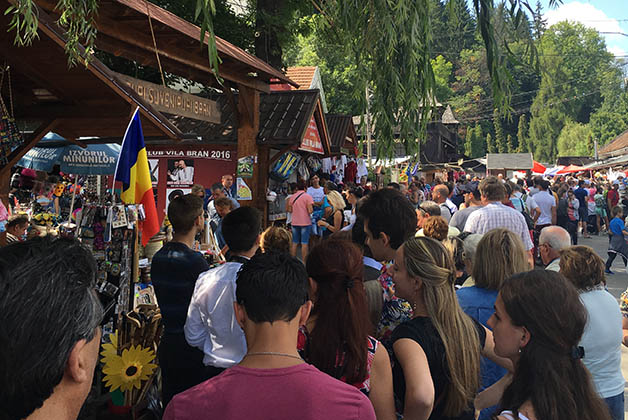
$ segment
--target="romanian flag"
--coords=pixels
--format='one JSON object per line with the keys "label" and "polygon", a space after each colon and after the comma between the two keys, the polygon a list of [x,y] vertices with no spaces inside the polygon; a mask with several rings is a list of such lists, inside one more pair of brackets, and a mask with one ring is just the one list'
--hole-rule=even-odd
{"label": "romanian flag", "polygon": [[121,199],[125,204],[142,204],[145,211],[145,219],[143,223],[142,243],[145,247],[150,238],[159,232],[159,223],[154,198],[145,144],[140,121],[139,106],[135,112],[127,128],[122,144],[115,172],[115,180],[122,183]]}

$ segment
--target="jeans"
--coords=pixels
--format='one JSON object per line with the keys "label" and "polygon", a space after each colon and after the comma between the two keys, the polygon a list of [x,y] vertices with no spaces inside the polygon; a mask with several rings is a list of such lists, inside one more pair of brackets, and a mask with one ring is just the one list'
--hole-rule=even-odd
{"label": "jeans", "polygon": [[[608,252],[609,259],[606,261],[605,268],[608,272],[609,271],[611,267],[614,260],[618,254],[615,252]],[[620,254],[623,260],[625,266],[628,266],[628,262],[624,256]]]}
{"label": "jeans", "polygon": [[604,398],[604,400],[609,409],[610,414],[612,420],[624,420],[624,392],[613,397]]}

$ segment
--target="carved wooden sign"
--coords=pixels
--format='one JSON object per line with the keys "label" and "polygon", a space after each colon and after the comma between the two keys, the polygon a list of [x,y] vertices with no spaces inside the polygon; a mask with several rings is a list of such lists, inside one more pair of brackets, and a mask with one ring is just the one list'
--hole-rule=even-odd
{"label": "carved wooden sign", "polygon": [[172,114],[180,116],[213,123],[221,123],[221,111],[216,101],[211,100],[179,91],[125,75],[116,73],[116,77],[125,83],[147,102],[160,112]]}

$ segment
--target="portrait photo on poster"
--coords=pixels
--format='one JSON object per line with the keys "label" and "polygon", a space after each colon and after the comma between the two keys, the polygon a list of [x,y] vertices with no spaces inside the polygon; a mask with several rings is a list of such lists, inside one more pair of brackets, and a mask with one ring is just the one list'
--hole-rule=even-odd
{"label": "portrait photo on poster", "polygon": [[192,185],[194,182],[194,159],[168,159],[167,179],[167,185]]}
{"label": "portrait photo on poster", "polygon": [[169,203],[177,197],[191,193],[191,188],[167,188],[166,191],[166,202],[165,211],[167,214],[167,211]]}
{"label": "portrait photo on poster", "polygon": [[148,159],[149,168],[151,179],[151,181],[154,187],[158,182],[159,180],[159,159]]}

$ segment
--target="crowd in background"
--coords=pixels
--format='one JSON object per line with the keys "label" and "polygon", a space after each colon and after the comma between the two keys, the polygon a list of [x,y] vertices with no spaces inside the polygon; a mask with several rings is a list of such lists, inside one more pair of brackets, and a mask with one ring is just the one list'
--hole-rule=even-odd
{"label": "crowd in background", "polygon": [[[164,334],[159,351],[165,419],[243,418],[366,419],[490,419],[624,419],[624,381],[621,371],[621,347],[628,324],[620,306],[605,287],[610,267],[591,248],[577,244],[579,237],[609,231],[609,260],[618,254],[625,258],[624,179],[609,183],[564,177],[550,181],[540,177],[514,182],[497,177],[430,183],[415,178],[407,185],[393,183],[377,191],[367,184],[338,186],[319,174],[293,184],[287,203],[289,229],[274,225],[262,231],[261,212],[251,207],[234,208],[224,181],[212,187],[212,197],[205,203],[202,189],[172,198],[167,212],[174,236],[152,259],[152,279],[164,320]],[[76,412],[77,398],[85,397],[92,352],[76,350],[99,340],[99,334],[78,333],[95,329],[80,317],[66,329],[69,337],[55,375],[12,380],[46,351],[33,342],[29,355],[18,362],[12,352],[27,345],[23,337],[0,349],[0,388],[9,390],[0,397],[0,406],[9,407],[14,419],[26,417],[36,409],[54,412],[67,397],[66,412]],[[41,325],[31,319],[36,315],[14,304],[25,300],[27,291],[14,285],[16,281],[36,282],[41,274],[22,262],[61,245],[78,254],[85,251],[74,241],[38,239],[0,249],[0,289],[11,291],[0,296],[1,329],[18,323],[33,330],[27,336],[42,334],[54,325],[54,316]],[[212,269],[193,248],[194,239],[214,210],[219,215],[219,231],[229,258],[226,263]],[[94,274],[86,256],[80,284],[61,309],[72,312],[90,297]],[[64,268],[54,267],[47,277],[58,278]],[[9,403],[27,395],[18,407]],[[31,392],[34,386],[46,392]]]}

